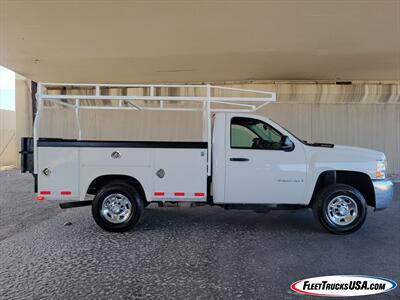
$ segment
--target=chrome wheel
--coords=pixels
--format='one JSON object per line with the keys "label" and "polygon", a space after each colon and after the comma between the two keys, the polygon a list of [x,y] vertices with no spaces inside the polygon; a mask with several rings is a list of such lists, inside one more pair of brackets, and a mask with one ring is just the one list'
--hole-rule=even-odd
{"label": "chrome wheel", "polygon": [[128,198],[122,194],[116,193],[118,194],[111,194],[106,197],[103,201],[100,213],[104,219],[112,223],[117,224],[125,222],[132,215],[133,211],[132,205]]}
{"label": "chrome wheel", "polygon": [[329,203],[327,207],[327,215],[330,221],[335,224],[341,226],[345,226],[350,224],[357,218],[358,210],[356,202],[350,197],[345,195],[341,195],[333,198]]}

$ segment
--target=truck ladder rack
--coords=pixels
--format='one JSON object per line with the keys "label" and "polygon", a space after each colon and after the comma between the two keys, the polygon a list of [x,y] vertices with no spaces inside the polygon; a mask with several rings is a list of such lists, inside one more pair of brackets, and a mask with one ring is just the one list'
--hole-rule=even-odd
{"label": "truck ladder rack", "polygon": [[[203,112],[203,140],[208,141],[207,172],[211,176],[211,163],[210,159],[211,147],[211,113],[216,112],[254,112],[276,100],[276,93],[272,92],[211,85],[210,84],[196,85],[162,84],[86,84],[64,83],[38,83],[36,98],[37,102],[37,111],[34,124],[34,152],[37,156],[37,142],[40,136],[39,127],[42,111],[45,107],[44,102],[50,102],[68,108],[74,109],[75,113],[78,131],[78,139],[83,138],[80,123],[80,110],[84,109],[101,110],[121,110],[156,111]],[[114,89],[121,89],[125,91],[125,95],[111,95],[101,92],[105,90],[108,92]],[[37,175],[37,157],[34,159],[34,170]],[[50,92],[54,90],[64,92],[56,94]],[[82,94],[83,89],[90,92],[87,94]]]}

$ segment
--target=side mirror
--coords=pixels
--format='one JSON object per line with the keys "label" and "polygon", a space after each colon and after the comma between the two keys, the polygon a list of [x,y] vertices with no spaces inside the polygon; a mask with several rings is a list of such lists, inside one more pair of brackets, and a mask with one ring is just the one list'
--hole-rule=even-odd
{"label": "side mirror", "polygon": [[294,148],[294,144],[290,139],[288,136],[282,136],[281,141],[281,150],[288,152],[292,151]]}

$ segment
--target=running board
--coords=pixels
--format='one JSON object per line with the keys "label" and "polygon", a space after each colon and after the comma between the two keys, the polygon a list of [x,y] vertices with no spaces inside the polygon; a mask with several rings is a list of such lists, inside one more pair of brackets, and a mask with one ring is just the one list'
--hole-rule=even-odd
{"label": "running board", "polygon": [[66,209],[70,208],[86,206],[90,206],[92,204],[92,200],[89,200],[85,201],[76,201],[72,202],[60,203],[59,205],[61,209]]}

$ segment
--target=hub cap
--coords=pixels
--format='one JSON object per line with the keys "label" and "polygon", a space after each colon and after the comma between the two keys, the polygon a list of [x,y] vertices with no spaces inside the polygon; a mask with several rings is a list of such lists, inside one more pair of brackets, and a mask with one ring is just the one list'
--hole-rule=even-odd
{"label": "hub cap", "polygon": [[341,226],[349,225],[356,219],[358,212],[357,205],[355,201],[350,197],[345,195],[337,196],[330,201],[327,207],[327,215],[330,221],[335,224]]}
{"label": "hub cap", "polygon": [[117,224],[125,222],[131,215],[133,210],[132,205],[128,198],[121,194],[111,194],[106,197],[102,204],[101,213],[102,217],[108,221],[112,223]]}

